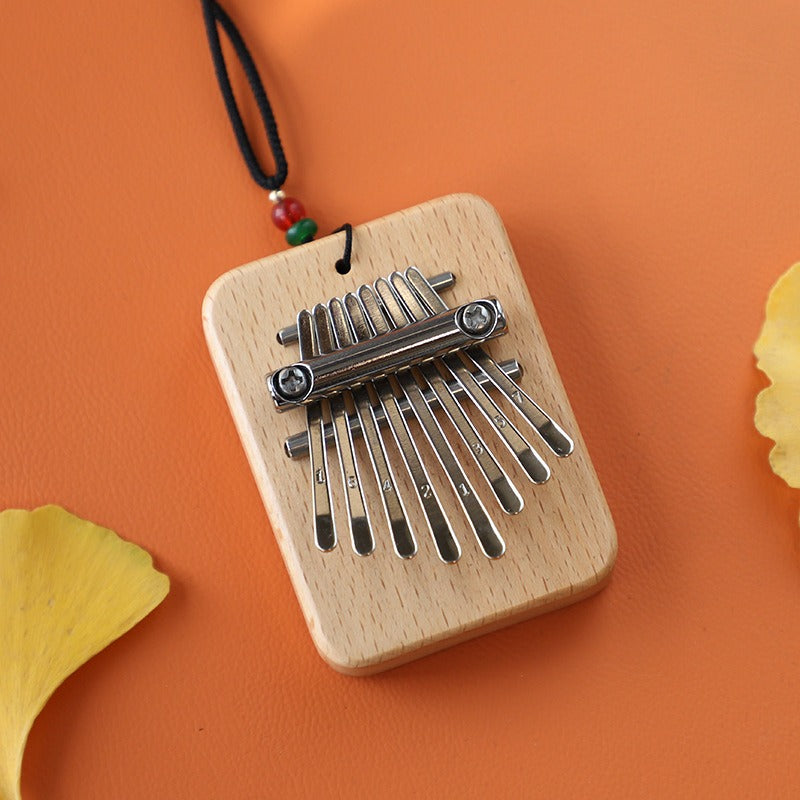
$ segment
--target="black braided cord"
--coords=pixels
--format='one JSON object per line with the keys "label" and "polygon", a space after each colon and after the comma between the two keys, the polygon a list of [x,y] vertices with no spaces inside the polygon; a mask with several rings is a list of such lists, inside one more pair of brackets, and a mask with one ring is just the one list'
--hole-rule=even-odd
{"label": "black braided cord", "polygon": [[[267,191],[280,189],[287,179],[288,167],[273,111],[254,61],[238,29],[228,14],[216,0],[201,0],[207,36],[217,79],[241,154],[254,181]],[[275,174],[267,175],[259,163],[247,134],[233,91],[221,46],[219,27],[222,28],[234,49],[244,71],[261,117],[275,166]]]}
{"label": "black braided cord", "polygon": [[[259,186],[268,191],[279,190],[287,180],[288,166],[271,105],[256,66],[243,38],[232,19],[216,0],[201,0],[207,36],[217,79],[241,154],[253,179]],[[240,111],[235,99],[221,45],[219,26],[226,34],[243,69],[260,114],[275,166],[275,173],[270,175],[265,173],[256,156],[244,125]],[[347,274],[351,268],[353,231],[350,223],[346,223],[332,233],[345,232],[344,255],[334,264],[338,273]]]}

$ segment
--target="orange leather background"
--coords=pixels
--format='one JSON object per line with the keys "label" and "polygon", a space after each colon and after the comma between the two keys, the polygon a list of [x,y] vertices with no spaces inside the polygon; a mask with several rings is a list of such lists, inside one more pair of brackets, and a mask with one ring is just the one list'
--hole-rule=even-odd
{"label": "orange leather background", "polygon": [[476,191],[503,215],[618,525],[620,554],[611,586],[587,602],[369,679],[342,678],[323,664],[311,644],[207,354],[201,330],[200,304],[207,285],[224,270],[283,247],[268,219],[268,201],[243,169],[214,79],[197,1],[6,3],[0,51],[0,239],[3,248],[0,287],[0,505],[30,507],[53,500],[146,546],[173,581],[172,594],[153,615],[68,680],[33,727],[22,783],[28,800],[76,798],[459,797],[790,797],[800,789],[800,582],[797,499],[767,468],[768,444],[751,427],[754,394],[762,384],[751,357],[767,289],[800,254],[800,10],[796,2],[429,2],[328,2],[227,0],[271,88],[291,164],[289,185],[324,229],[367,220],[453,191]]}

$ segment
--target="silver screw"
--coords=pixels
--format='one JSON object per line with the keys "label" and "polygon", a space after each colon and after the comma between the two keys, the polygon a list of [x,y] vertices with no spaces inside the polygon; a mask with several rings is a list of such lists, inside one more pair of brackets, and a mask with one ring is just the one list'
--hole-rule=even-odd
{"label": "silver screw", "polygon": [[303,397],[308,391],[310,387],[309,377],[306,371],[297,366],[293,365],[284,368],[279,372],[276,378],[276,387],[283,398],[290,400],[294,400]]}
{"label": "silver screw", "polygon": [[465,332],[471,335],[479,336],[489,331],[495,325],[495,316],[492,310],[482,303],[472,303],[464,307],[461,316],[461,326]]}

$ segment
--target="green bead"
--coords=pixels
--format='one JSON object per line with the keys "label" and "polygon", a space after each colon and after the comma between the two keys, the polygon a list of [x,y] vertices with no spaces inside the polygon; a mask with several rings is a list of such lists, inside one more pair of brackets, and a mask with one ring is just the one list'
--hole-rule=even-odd
{"label": "green bead", "polygon": [[313,239],[318,230],[316,222],[312,218],[305,217],[294,223],[286,232],[286,240],[288,244],[294,246],[306,243]]}

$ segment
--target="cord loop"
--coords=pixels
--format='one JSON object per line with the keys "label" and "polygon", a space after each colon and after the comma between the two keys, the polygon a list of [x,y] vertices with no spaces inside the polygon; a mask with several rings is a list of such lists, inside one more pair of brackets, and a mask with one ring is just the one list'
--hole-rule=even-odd
{"label": "cord loop", "polygon": [[[288,167],[273,111],[254,61],[238,29],[228,14],[216,0],[201,0],[207,36],[217,79],[240,150],[253,180],[267,191],[278,190],[286,182]],[[247,133],[233,91],[222,50],[218,25],[222,28],[229,40],[244,71],[261,117],[275,165],[275,172],[271,175],[266,174],[258,161]]]}

